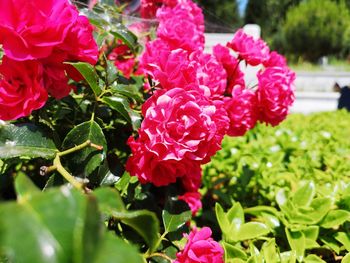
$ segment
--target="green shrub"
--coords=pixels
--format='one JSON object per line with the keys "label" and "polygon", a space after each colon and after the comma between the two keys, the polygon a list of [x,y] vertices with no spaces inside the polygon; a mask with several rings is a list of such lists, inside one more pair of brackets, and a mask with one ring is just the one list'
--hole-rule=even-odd
{"label": "green shrub", "polygon": [[345,32],[349,25],[349,12],[344,3],[343,2],[337,3],[330,0],[307,0],[288,11],[285,23],[282,28],[283,33],[285,38],[288,52],[293,53],[310,61],[315,61],[322,56],[337,54],[343,50],[344,41],[343,40]]}

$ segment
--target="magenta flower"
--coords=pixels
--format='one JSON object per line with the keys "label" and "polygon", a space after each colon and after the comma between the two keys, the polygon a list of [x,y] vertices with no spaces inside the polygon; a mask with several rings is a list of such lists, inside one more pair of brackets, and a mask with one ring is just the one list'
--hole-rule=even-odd
{"label": "magenta flower", "polygon": [[2,59],[2,63],[0,66],[0,120],[11,120],[30,115],[32,111],[41,108],[45,103],[48,96],[46,91],[43,86],[43,68],[41,64],[35,61],[25,61],[21,62],[15,61],[5,56]]}
{"label": "magenta flower", "polygon": [[286,67],[270,67],[258,73],[258,88],[257,93],[258,113],[258,117],[259,121],[264,122],[273,126],[277,125],[286,118],[290,107],[293,103],[295,98],[294,95],[294,88],[293,83],[295,79],[295,73]]}
{"label": "magenta flower", "polygon": [[270,51],[268,46],[263,40],[259,39],[255,40],[252,36],[247,35],[243,30],[244,29],[239,29],[235,34],[231,42],[227,42],[227,46],[233,50],[238,53],[238,59],[244,59],[249,65],[255,66],[263,63],[269,59],[269,55]]}
{"label": "magenta flower", "polygon": [[190,208],[192,212],[193,217],[194,216],[202,206],[201,200],[201,195],[198,191],[196,192],[188,192],[178,197],[179,200],[182,200],[186,202]]}
{"label": "magenta flower", "polygon": [[193,229],[189,235],[185,235],[188,240],[183,250],[176,254],[177,257],[174,263],[223,263],[224,251],[220,244],[212,239],[211,236],[212,233],[210,227],[203,227],[201,230],[197,231],[197,229]]}

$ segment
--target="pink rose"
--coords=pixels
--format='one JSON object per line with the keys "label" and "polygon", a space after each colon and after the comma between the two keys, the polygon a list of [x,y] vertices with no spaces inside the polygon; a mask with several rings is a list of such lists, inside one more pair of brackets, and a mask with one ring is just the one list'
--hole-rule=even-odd
{"label": "pink rose", "polygon": [[295,79],[295,73],[286,67],[271,67],[258,72],[258,88],[257,92],[258,110],[258,117],[259,121],[264,122],[273,126],[277,125],[286,118],[290,107],[293,103],[295,98],[294,95],[294,88],[293,83]]}
{"label": "pink rose", "polygon": [[149,148],[152,149],[165,159],[169,159],[181,160],[185,158],[205,163],[209,161],[211,156],[215,154],[221,147],[221,142],[226,131],[228,122],[226,112],[223,108],[222,102],[218,101],[211,101],[197,90],[193,90],[187,91],[180,88],[174,88],[167,91],[159,90],[149,99],[143,105],[142,110],[144,117],[141,128],[147,135],[149,139]]}
{"label": "pink rose", "polygon": [[275,51],[272,51],[270,54],[269,59],[262,64],[266,67],[287,67],[287,62],[284,56],[281,55]]}
{"label": "pink rose", "polygon": [[114,62],[115,65],[117,69],[121,71],[125,77],[129,78],[132,73],[133,73],[135,64],[135,57],[128,46],[124,44],[120,41],[110,54],[108,55],[108,59]]}
{"label": "pink rose", "polygon": [[154,18],[159,7],[160,8],[163,4],[163,0],[141,0],[141,5],[140,14],[142,18],[150,19]]}
{"label": "pink rose", "polygon": [[218,62],[214,56],[210,54],[206,54],[201,51],[197,51],[190,54],[190,60],[197,63],[197,68],[196,77],[198,81],[199,85],[205,86],[209,88],[211,96],[218,95],[224,95],[227,83],[227,74],[223,66]]}
{"label": "pink rose", "polygon": [[215,154],[220,148],[223,137],[226,132],[229,121],[223,108],[222,102],[211,101],[198,90],[187,91],[180,88],[175,88],[168,91],[164,90],[157,90],[154,95],[144,103],[142,110],[144,117],[137,140],[130,139],[129,144],[132,150],[132,154],[127,163],[126,169],[133,175],[137,175],[141,182],[151,182],[157,186],[164,185],[175,182],[177,178],[181,178],[182,183],[187,191],[197,191],[200,184],[201,173],[200,164],[208,162],[211,156]]}
{"label": "pink rose", "polygon": [[140,131],[140,137],[136,140],[131,137],[128,141],[128,143],[132,150],[132,156],[127,160],[126,169],[132,176],[137,176],[139,180],[142,184],[151,183],[157,186],[165,186],[176,182],[178,178],[199,178],[200,182],[201,173],[200,163],[192,160],[187,160],[165,159],[153,150],[148,148],[144,139],[144,137]]}
{"label": "pink rose", "polygon": [[227,133],[230,136],[243,136],[246,132],[254,127],[257,121],[256,96],[254,92],[248,89],[242,88],[238,86],[232,90],[232,97],[225,97],[225,107],[227,111],[230,122],[230,126]]}
{"label": "pink rose", "polygon": [[41,64],[35,61],[15,61],[5,56],[2,59],[2,63],[0,66],[0,119],[5,120],[11,120],[30,115],[32,111],[43,107],[47,99],[47,91],[44,89],[42,76],[43,74],[43,69]]}
{"label": "pink rose", "polygon": [[269,55],[270,51],[267,45],[264,41],[260,39],[254,40],[254,38],[244,33],[243,29],[239,29],[235,34],[231,42],[227,42],[227,46],[237,52],[239,59],[243,59],[249,64],[253,66],[259,65],[269,59]]}
{"label": "pink rose", "polygon": [[185,234],[185,236],[188,240],[183,250],[177,253],[177,257],[174,263],[223,263],[224,251],[220,244],[212,239],[211,236],[212,233],[210,227],[203,227],[201,230],[197,231],[197,229],[193,229],[192,232],[188,235]]}
{"label": "pink rose", "polygon": [[10,58],[17,60],[24,60],[45,58],[50,55],[55,47],[64,41],[68,33],[78,17],[78,10],[66,0],[38,0],[34,1],[20,0],[0,0],[0,44],[2,44],[5,54]]}
{"label": "pink rose", "polygon": [[227,75],[227,83],[226,92],[227,94],[231,94],[234,87],[238,87],[243,88],[245,87],[244,75],[239,66],[239,62],[235,57],[231,55],[229,49],[219,44],[213,47],[213,53],[219,63],[221,63],[225,70]]}
{"label": "pink rose", "polygon": [[186,9],[181,8],[181,5],[177,5],[177,6],[173,8],[165,7],[160,8],[157,13],[157,17],[159,20],[159,25],[157,31],[157,36],[167,43],[170,49],[176,49],[181,48],[191,52],[204,49],[204,31],[192,18]]}
{"label": "pink rose", "polygon": [[193,217],[194,216],[202,206],[201,200],[201,194],[198,192],[188,192],[178,197],[179,200],[182,200],[186,202],[189,206],[192,212]]}

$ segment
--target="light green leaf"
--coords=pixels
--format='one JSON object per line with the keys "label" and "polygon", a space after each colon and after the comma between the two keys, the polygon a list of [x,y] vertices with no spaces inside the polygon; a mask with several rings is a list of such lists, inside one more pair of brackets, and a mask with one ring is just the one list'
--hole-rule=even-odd
{"label": "light green leaf", "polygon": [[[221,231],[226,235],[230,235],[230,229],[231,231],[230,223],[222,207],[219,203],[216,203],[215,206],[216,217],[220,227]],[[233,234],[232,232],[231,234]]]}
{"label": "light green leaf", "polygon": [[226,214],[228,220],[232,228],[232,225],[236,231],[237,230],[238,230],[244,222],[244,214],[243,209],[240,203],[238,202],[236,202],[228,211]]}
{"label": "light green leaf", "polygon": [[235,238],[240,241],[252,239],[268,234],[270,231],[270,230],[265,224],[258,222],[250,222],[243,224],[238,231],[237,235]]}
{"label": "light green leaf", "polygon": [[305,238],[304,234],[300,231],[292,231],[287,228],[285,228],[287,239],[292,250],[293,251],[295,252],[296,258],[300,263],[303,260],[305,251],[305,246],[306,246],[305,242]]}
{"label": "light green leaf", "polygon": [[345,210],[332,210],[328,212],[328,213],[320,223],[321,227],[326,228],[331,228],[336,227],[344,223],[344,222],[349,220],[350,216],[350,212],[349,212]]}
{"label": "light green leaf", "polygon": [[315,184],[313,181],[309,181],[311,182],[308,182],[303,186],[297,190],[294,194],[292,198],[292,202],[293,202],[295,206],[308,206],[312,203],[311,202],[315,195]]}
{"label": "light green leaf", "polygon": [[344,244],[345,249],[348,251],[350,251],[350,237],[347,233],[343,232],[336,232],[334,236],[336,240],[338,240],[343,246]]}
{"label": "light green leaf", "polygon": [[244,260],[248,259],[247,258],[247,255],[243,250],[228,243],[224,242],[222,242],[222,247],[224,248],[225,254],[225,262],[227,262],[229,260],[238,258]]}

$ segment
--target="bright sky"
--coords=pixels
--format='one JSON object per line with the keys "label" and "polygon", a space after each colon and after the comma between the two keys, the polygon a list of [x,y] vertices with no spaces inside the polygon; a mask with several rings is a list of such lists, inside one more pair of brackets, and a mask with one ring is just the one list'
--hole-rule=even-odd
{"label": "bright sky", "polygon": [[247,4],[248,0],[238,0],[237,2],[238,2],[239,8],[239,12],[242,16],[244,13],[244,11]]}

